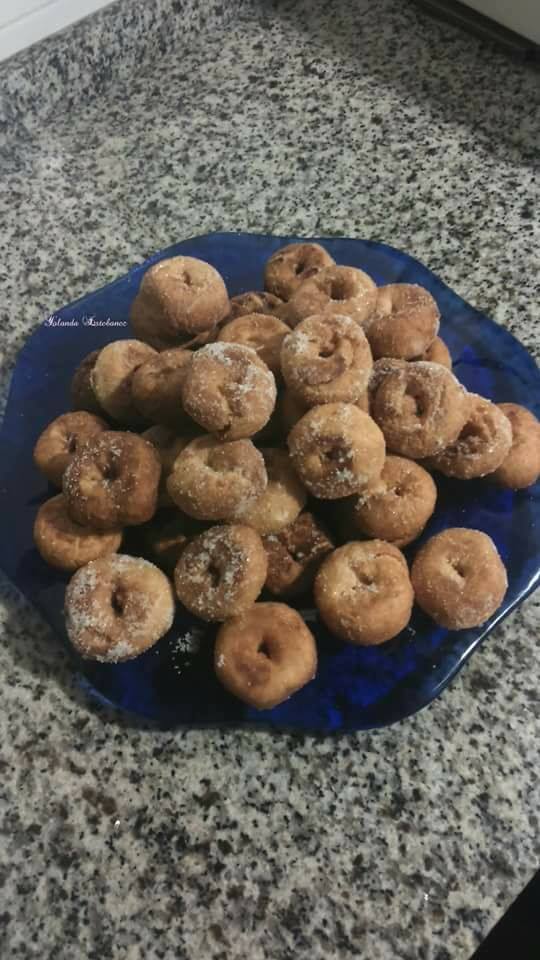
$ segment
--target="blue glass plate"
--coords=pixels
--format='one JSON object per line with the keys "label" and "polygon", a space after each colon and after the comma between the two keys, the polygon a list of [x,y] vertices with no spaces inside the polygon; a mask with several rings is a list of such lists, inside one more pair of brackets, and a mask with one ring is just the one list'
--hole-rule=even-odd
{"label": "blue glass plate", "polygon": [[[320,662],[317,678],[287,702],[270,711],[256,712],[228,695],[216,681],[211,667],[213,630],[182,610],[169,634],[139,659],[122,665],[101,665],[72,658],[83,683],[98,698],[159,722],[161,726],[254,725],[327,732],[373,728],[399,720],[421,708],[437,697],[492,628],[537,586],[540,579],[540,484],[519,494],[499,489],[487,481],[460,482],[437,479],[439,494],[438,508],[422,539],[448,526],[470,526],[486,532],[494,539],[508,569],[509,588],[503,604],[489,623],[478,629],[451,633],[438,627],[416,609],[409,627],[396,639],[379,647],[363,649],[342,643],[329,634],[312,609],[303,611],[317,638]],[[231,295],[250,289],[262,289],[263,264],[279,246],[299,238],[228,234],[214,234],[187,240],[162,251],[115,282],[63,308],[33,334],[18,356],[1,433],[0,502],[4,534],[0,540],[0,563],[8,576],[41,612],[59,636],[65,637],[62,609],[66,577],[47,567],[32,545],[32,525],[38,506],[52,493],[32,465],[32,450],[37,436],[51,420],[69,408],[68,389],[73,370],[84,355],[114,339],[129,336],[128,311],[147,266],[163,258],[183,253],[211,262],[224,277]],[[464,302],[426,268],[412,258],[384,244],[350,239],[319,239],[338,263],[361,267],[378,283],[415,282],[427,288],[437,300],[442,316],[442,336],[450,348],[456,374],[466,387],[494,400],[520,402],[540,415],[540,372],[529,354],[510,334]]]}

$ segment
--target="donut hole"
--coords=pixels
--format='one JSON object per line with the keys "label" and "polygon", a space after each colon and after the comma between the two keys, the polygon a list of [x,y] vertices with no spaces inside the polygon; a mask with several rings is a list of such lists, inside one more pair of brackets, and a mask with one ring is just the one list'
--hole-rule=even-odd
{"label": "donut hole", "polygon": [[77,437],[73,434],[68,434],[66,438],[66,444],[67,450],[70,454],[74,454],[77,451],[78,445]]}
{"label": "donut hole", "polygon": [[465,566],[462,561],[458,559],[450,560],[450,564],[455,573],[462,579],[465,579],[466,575],[466,570]]}
{"label": "donut hole", "polygon": [[351,284],[347,282],[345,278],[338,277],[331,279],[329,287],[328,294],[331,300],[336,301],[343,301],[349,298],[352,294]]}
{"label": "donut hole", "polygon": [[350,450],[340,442],[332,442],[327,447],[322,449],[321,453],[322,461],[331,465],[342,464],[350,458]]}
{"label": "donut hole", "polygon": [[122,616],[125,610],[127,598],[124,588],[118,586],[113,589],[111,596],[111,606],[113,611],[116,616]]}
{"label": "donut hole", "polygon": [[405,392],[403,400],[403,404],[404,412],[407,416],[411,416],[421,418],[425,415],[427,409],[424,398],[417,393],[413,387],[408,387]]}
{"label": "donut hole", "polygon": [[217,589],[220,583],[221,579],[221,572],[217,565],[212,561],[207,568],[207,572],[210,582],[212,589]]}
{"label": "donut hole", "polygon": [[399,498],[404,496],[407,492],[405,487],[402,483],[397,483],[394,487],[392,491],[393,495]]}
{"label": "donut hole", "polygon": [[108,460],[102,468],[102,475],[104,480],[109,481],[114,481],[118,479],[119,475],[119,471],[118,466],[114,460]]}
{"label": "donut hole", "polygon": [[295,264],[294,268],[294,272],[296,276],[300,275],[305,269],[306,265],[304,261],[300,260]]}
{"label": "donut hole", "polygon": [[259,644],[257,648],[257,652],[266,658],[271,660],[271,652],[270,645],[267,639],[263,638]]}

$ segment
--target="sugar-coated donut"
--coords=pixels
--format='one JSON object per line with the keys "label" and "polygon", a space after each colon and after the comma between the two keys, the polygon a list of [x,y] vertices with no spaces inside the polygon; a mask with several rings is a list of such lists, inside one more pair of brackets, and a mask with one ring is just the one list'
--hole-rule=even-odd
{"label": "sugar-coated donut", "polygon": [[180,432],[187,430],[193,432],[194,424],[183,409],[181,396],[182,386],[188,365],[191,359],[191,352],[182,348],[176,348],[161,352],[145,362],[134,373],[131,387],[134,404],[148,423],[164,425]]}
{"label": "sugar-coated donut", "polygon": [[507,417],[497,406],[486,399],[475,394],[468,394],[466,398],[467,417],[457,438],[440,453],[428,459],[428,465],[447,476],[465,479],[485,476],[494,472],[506,458],[512,446],[512,427]]}
{"label": "sugar-coated donut", "polygon": [[314,638],[299,613],[282,603],[266,602],[253,604],[243,615],[233,617],[220,627],[217,635],[214,654],[214,664],[217,677],[226,689],[234,695],[256,709],[270,709],[287,699],[315,677],[317,668],[317,652]]}
{"label": "sugar-coated donut", "polygon": [[267,487],[258,499],[240,509],[238,516],[242,521],[255,529],[262,535],[276,533],[293,522],[306,504],[307,495],[291,463],[289,455],[286,450],[275,448],[262,448],[261,452],[264,459],[268,480]]}
{"label": "sugar-coated donut", "polygon": [[248,347],[233,343],[216,342],[205,346],[195,353],[186,373],[182,390],[182,402],[187,413],[204,429],[217,435],[220,439],[233,440],[251,436],[263,428],[270,418],[276,402],[276,386],[274,376],[254,350]]}
{"label": "sugar-coated donut", "polygon": [[36,443],[33,453],[34,464],[52,485],[61,488],[63,475],[68,465],[88,440],[96,437],[109,429],[107,423],[99,417],[86,411],[77,411],[61,415],[50,423],[41,434]]}
{"label": "sugar-coated donut", "polygon": [[304,320],[284,339],[281,351],[281,368],[287,386],[299,400],[310,407],[319,404],[337,402],[356,403],[366,392],[372,367],[371,351],[364,332],[357,323],[345,316],[327,316],[315,315]]}
{"label": "sugar-coated donut", "polygon": [[255,602],[265,582],[267,569],[267,557],[259,534],[252,528],[242,524],[231,524],[212,527],[193,539],[182,552],[175,569],[174,578],[176,593],[182,604],[194,614],[208,621],[220,621],[241,613]]}
{"label": "sugar-coated donut", "polygon": [[236,518],[239,512],[263,493],[267,485],[267,477],[263,456],[248,439],[224,443],[213,437],[204,435],[190,442],[176,459],[167,482],[168,493],[175,504],[190,516],[205,520],[231,520]]}
{"label": "sugar-coated donut", "polygon": [[351,542],[337,549],[324,560],[315,579],[314,591],[316,604],[323,621],[338,636],[352,643],[365,646],[382,643],[396,636],[408,625],[413,603],[413,591],[405,558],[396,546],[379,540]]}
{"label": "sugar-coated donut", "polygon": [[402,548],[418,537],[434,511],[437,497],[437,488],[430,474],[416,462],[398,456],[388,455],[386,459],[380,477],[357,498],[354,508],[354,521],[357,528],[366,536],[391,542]]}
{"label": "sugar-coated donut", "polygon": [[64,496],[60,494],[45,502],[39,509],[34,523],[33,534],[34,542],[42,558],[53,567],[67,571],[73,571],[98,557],[118,551],[122,540],[122,531],[99,531],[84,527],[72,520],[68,514]]}
{"label": "sugar-coated donut", "polygon": [[412,359],[417,360],[422,360],[441,364],[450,370],[452,369],[452,359],[448,347],[438,335],[428,348],[419,356]]}
{"label": "sugar-coated donut", "polygon": [[507,589],[507,576],[505,567],[491,538],[481,531],[462,528],[449,528],[429,539],[420,549],[412,565],[411,576],[417,604],[438,624],[451,630],[459,630],[479,626],[488,620],[501,604]]}
{"label": "sugar-coated donut", "polygon": [[512,432],[512,447],[500,465],[492,475],[492,479],[504,487],[515,489],[522,489],[534,484],[540,475],[540,424],[532,412],[524,407],[514,403],[499,403],[498,407],[510,421]]}
{"label": "sugar-coated donut", "polygon": [[233,320],[241,316],[252,314],[262,314],[281,318],[284,303],[281,299],[266,291],[253,291],[240,294],[235,296],[230,299],[230,319]]}
{"label": "sugar-coated donut", "polygon": [[467,415],[466,393],[452,373],[440,364],[422,361],[411,363],[384,360],[379,367],[374,364],[374,376],[370,381],[370,412],[384,434],[389,451],[415,460],[435,455],[456,440],[465,422]]}
{"label": "sugar-coated donut", "polygon": [[148,269],[143,278],[137,295],[132,305],[130,317],[132,326],[139,336],[149,342],[154,337],[168,346],[185,345],[195,337],[213,330],[219,322],[227,316],[229,311],[229,301],[226,287],[219,273],[210,264],[192,257],[179,256],[161,261]]}
{"label": "sugar-coated donut", "polygon": [[412,359],[424,353],[430,347],[438,333],[440,314],[435,300],[427,290],[415,284],[397,283],[378,287],[376,305],[366,324],[366,333],[375,359],[386,357]]}
{"label": "sugar-coated donut", "polygon": [[144,420],[135,404],[132,392],[132,380],[137,368],[155,355],[155,351],[149,345],[138,340],[127,339],[109,343],[99,353],[91,373],[91,383],[96,396],[101,406],[114,420],[123,425],[136,426],[143,424]]}
{"label": "sugar-coated donut", "polygon": [[238,317],[222,326],[217,340],[232,343],[237,343],[252,348],[275,376],[280,374],[280,359],[281,347],[284,339],[290,332],[290,328],[281,320],[274,316],[253,313]]}
{"label": "sugar-coated donut", "polygon": [[377,289],[371,278],[365,273],[357,268],[342,266],[329,266],[321,270],[314,276],[304,281],[298,288],[284,309],[283,319],[294,327],[302,320],[310,316],[323,314],[347,316],[362,325],[370,316],[376,304]]}
{"label": "sugar-coated donut", "polygon": [[94,350],[85,356],[77,367],[73,375],[70,386],[70,398],[72,409],[76,411],[86,411],[98,415],[104,416],[105,413],[96,396],[91,382],[92,372],[99,354],[99,350]]}
{"label": "sugar-coated donut", "polygon": [[385,446],[383,434],[371,417],[352,404],[334,403],[311,408],[294,426],[288,438],[288,445],[293,464],[303,483],[314,496],[324,499],[336,499],[359,492],[380,475],[384,464]]}
{"label": "sugar-coated donut", "polygon": [[264,281],[266,290],[279,297],[284,301],[288,301],[298,288],[306,279],[315,275],[323,268],[334,265],[334,260],[321,245],[314,243],[293,243],[278,249],[267,261],[264,274]]}
{"label": "sugar-coated donut", "polygon": [[177,457],[190,441],[190,437],[178,436],[175,431],[163,426],[153,426],[140,435],[154,447],[159,457],[162,466],[158,495],[158,506],[163,507],[172,505],[172,501],[167,489],[167,482]]}
{"label": "sugar-coated donut", "polygon": [[333,550],[334,545],[312,514],[306,511],[302,513],[290,524],[278,533],[265,536],[263,542],[268,558],[268,567],[266,587],[275,596],[294,596],[303,594],[310,590],[316,573],[324,557]]}
{"label": "sugar-coated donut", "polygon": [[175,608],[174,594],[170,582],[163,572],[146,560],[126,555],[113,554],[92,561],[77,571],[68,584],[65,597],[65,617],[67,631],[70,641],[82,657],[103,662],[114,663],[133,659],[155,644],[172,626]]}
{"label": "sugar-coated donut", "polygon": [[106,431],[87,443],[74,457],[64,473],[63,488],[69,515],[75,522],[101,530],[110,530],[144,522],[150,519],[156,511],[161,466],[159,458],[153,446],[141,437],[134,434],[115,431]]}

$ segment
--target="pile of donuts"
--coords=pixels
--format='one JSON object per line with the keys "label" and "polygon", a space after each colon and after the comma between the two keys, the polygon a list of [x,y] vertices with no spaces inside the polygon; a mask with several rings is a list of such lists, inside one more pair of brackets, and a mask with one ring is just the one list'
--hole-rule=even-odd
{"label": "pile of donuts", "polygon": [[337,639],[366,646],[391,640],[407,626],[414,602],[439,625],[452,631],[481,625],[499,608],[508,586],[505,568],[493,542],[484,532],[462,528],[446,529],[420,546],[410,568],[401,549],[418,538],[437,506],[437,474],[468,480],[481,477],[513,490],[530,486],[540,475],[540,424],[529,410],[512,403],[497,404],[465,390],[452,373],[449,352],[439,336],[439,310],[429,291],[412,284],[379,286],[361,269],[337,265],[321,245],[300,242],[278,249],[265,266],[265,290],[229,297],[222,277],[207,263],[181,255],[149,267],[130,311],[134,338],[115,341],[84,358],[72,377],[71,411],[55,419],[36,440],[34,464],[60,492],[40,506],[33,526],[36,546],[46,563],[73,574],[66,588],[65,615],[68,637],[81,656],[111,663],[135,658],[156,643],[171,627],[177,602],[204,621],[219,623],[214,654],[215,673],[226,689],[256,709],[272,708],[305,685],[317,672],[316,640],[297,610],[312,596],[321,618]]}

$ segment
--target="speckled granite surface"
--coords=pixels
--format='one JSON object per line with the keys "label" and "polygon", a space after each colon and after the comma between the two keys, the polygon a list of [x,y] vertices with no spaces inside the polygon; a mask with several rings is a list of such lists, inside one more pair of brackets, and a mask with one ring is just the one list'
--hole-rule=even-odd
{"label": "speckled granite surface", "polygon": [[[539,865],[540,706],[538,696],[540,602],[534,597],[496,631],[437,703],[395,728],[336,740],[242,732],[157,732],[91,706],[72,679],[69,660],[40,620],[2,581],[0,847],[0,954],[9,958],[231,960],[465,960]],[[29,330],[54,308],[113,278],[146,254],[182,237],[218,228],[382,238],[415,254],[466,298],[512,329],[534,351],[538,351],[538,237],[535,232],[537,75],[450,28],[431,22],[402,0],[321,2],[264,6],[212,27],[181,51],[167,53],[130,83],[117,82],[95,100],[42,126],[9,132],[0,160],[0,315],[4,381]]]}

